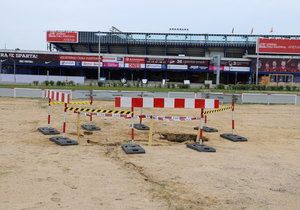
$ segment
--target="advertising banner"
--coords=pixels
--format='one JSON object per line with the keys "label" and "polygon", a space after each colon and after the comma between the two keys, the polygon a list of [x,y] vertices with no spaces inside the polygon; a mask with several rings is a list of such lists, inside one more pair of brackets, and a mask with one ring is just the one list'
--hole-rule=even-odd
{"label": "advertising banner", "polygon": [[102,65],[100,66],[104,67],[119,68],[123,68],[124,66],[124,58],[122,57],[103,57],[102,60]]}
{"label": "advertising banner", "polygon": [[259,38],[257,41],[256,52],[259,53],[278,54],[300,54],[300,39],[296,40],[297,39],[273,39],[263,38]]}
{"label": "advertising banner", "polygon": [[[69,60],[74,61],[78,61],[85,62],[83,61],[90,62],[98,62],[99,58],[98,56],[92,56],[76,55],[60,55],[59,58],[60,61],[64,61],[66,60],[71,61]],[[100,56],[100,62],[102,58]]]}
{"label": "advertising banner", "polygon": [[163,58],[146,58],[146,63],[149,64],[167,64],[168,62],[168,60]]}
{"label": "advertising banner", "polygon": [[171,69],[176,70],[187,70],[188,68],[188,66],[186,65],[178,65],[168,64],[167,67],[167,69],[169,69],[173,70]]}
{"label": "advertising banner", "polygon": [[17,66],[19,64],[26,65],[59,65],[59,56],[54,54],[41,54],[33,53],[5,52],[0,52],[0,59],[4,64],[7,62],[13,63],[14,62],[15,62]]}
{"label": "advertising banner", "polygon": [[[250,72],[250,62],[246,61],[221,61],[221,63],[220,70],[222,71],[239,72]],[[218,69],[217,68],[216,66],[210,65],[208,69],[214,71]]]}
{"label": "advertising banner", "polygon": [[[259,61],[259,72],[279,73],[300,73],[300,59],[289,59],[269,58],[260,58]],[[252,63],[252,69],[256,70],[256,58]]]}
{"label": "advertising banner", "polygon": [[65,43],[78,43],[78,32],[70,31],[71,32],[57,31],[47,31],[46,36],[47,43],[48,42]]}
{"label": "advertising banner", "polygon": [[125,68],[130,68],[134,69],[141,68],[145,68],[145,58],[135,57],[126,57],[124,58]]}

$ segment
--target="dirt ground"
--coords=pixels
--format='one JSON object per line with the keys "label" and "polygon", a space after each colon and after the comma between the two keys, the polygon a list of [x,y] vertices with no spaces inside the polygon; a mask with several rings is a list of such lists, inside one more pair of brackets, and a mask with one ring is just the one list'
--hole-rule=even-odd
{"label": "dirt ground", "polygon": [[[209,115],[208,125],[219,129],[219,133],[204,133],[209,140],[206,144],[217,149],[217,153],[200,153],[186,148],[185,143],[170,142],[159,139],[159,133],[163,132],[187,134],[197,134],[193,127],[198,125],[199,121],[179,122],[155,121],[154,146],[147,146],[148,132],[136,132],[136,141],[146,149],[146,155],[125,155],[119,145],[130,139],[130,120],[115,118],[94,118],[94,122],[103,129],[99,132],[81,137],[78,146],[62,147],[49,141],[47,137],[36,131],[37,127],[46,126],[47,110],[46,100],[0,98],[0,209],[193,209],[300,209],[300,106],[284,105],[237,105],[236,110],[236,132],[248,138],[249,142],[235,143],[219,138],[220,132],[231,132],[231,113],[227,111]],[[161,110],[144,110],[144,113],[152,113],[161,115],[194,116],[199,115],[199,110]],[[67,136],[76,139],[76,114],[68,112]],[[55,106],[53,113],[53,126],[61,130],[63,115],[63,106]],[[93,107],[100,108],[113,108],[113,102],[97,101]],[[82,117],[82,121],[88,122],[87,117]],[[149,121],[145,119],[145,124],[149,125]],[[88,139],[93,142],[88,144]]]}

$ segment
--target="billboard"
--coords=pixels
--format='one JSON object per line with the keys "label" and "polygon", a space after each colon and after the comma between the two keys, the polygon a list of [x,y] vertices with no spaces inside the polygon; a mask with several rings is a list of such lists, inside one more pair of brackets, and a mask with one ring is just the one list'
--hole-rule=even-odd
{"label": "billboard", "polygon": [[0,52],[0,60],[2,60],[2,62],[7,62],[11,63],[15,62],[18,65],[59,65],[59,56],[55,54],[42,54],[34,53],[14,52]]}
{"label": "billboard", "polygon": [[46,36],[47,43],[48,42],[65,43],[78,43],[78,32],[70,31],[71,32],[57,31],[47,31]]}
{"label": "billboard", "polygon": [[[221,71],[238,72],[250,72],[250,62],[248,61],[226,61],[222,60],[221,62],[220,69]],[[217,67],[213,65],[210,65],[208,69],[214,71],[217,70]]]}
{"label": "billboard", "polygon": [[126,57],[124,58],[125,68],[137,69],[140,68],[145,68],[145,58],[137,57]]}
{"label": "billboard", "polygon": [[272,39],[264,38],[260,38],[257,40],[256,47],[256,53],[278,54],[300,54],[300,38],[299,40],[293,39]]}
{"label": "billboard", "polygon": [[110,57],[106,56],[108,57],[103,57],[102,60],[102,65],[100,66],[104,67],[117,68],[123,68],[124,66],[124,58],[122,57]]}
{"label": "billboard", "polygon": [[[260,58],[259,61],[259,72],[278,73],[300,73],[300,59],[290,59],[270,58]],[[252,69],[256,70],[256,60],[254,60],[254,61],[252,64]]]}

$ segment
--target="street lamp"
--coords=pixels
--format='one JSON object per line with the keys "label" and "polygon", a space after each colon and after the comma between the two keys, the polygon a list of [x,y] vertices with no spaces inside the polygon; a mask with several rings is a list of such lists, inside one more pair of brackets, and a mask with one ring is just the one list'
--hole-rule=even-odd
{"label": "street lamp", "polygon": [[97,34],[96,32],[96,36],[98,36],[98,75],[97,79],[98,77],[98,82],[100,81],[101,73],[100,60],[101,62],[101,45],[100,41],[101,43],[100,36],[100,32],[99,30]]}

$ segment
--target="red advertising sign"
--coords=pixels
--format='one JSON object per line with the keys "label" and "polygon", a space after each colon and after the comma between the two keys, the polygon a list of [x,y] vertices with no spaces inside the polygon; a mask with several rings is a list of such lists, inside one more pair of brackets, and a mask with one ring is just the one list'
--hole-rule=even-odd
{"label": "red advertising sign", "polygon": [[141,64],[145,64],[145,58],[133,57],[125,57],[124,62],[127,63],[132,63]]}
{"label": "red advertising sign", "polygon": [[257,41],[256,52],[259,53],[279,54],[300,54],[300,40],[290,39],[275,39],[259,38]]}
{"label": "red advertising sign", "polygon": [[[91,56],[75,55],[60,55],[59,58],[60,61],[83,61],[94,62],[98,62],[99,57],[97,56]],[[101,58],[100,56],[100,62],[101,60],[102,56]]]}
{"label": "red advertising sign", "polygon": [[54,31],[47,31],[47,37],[46,35],[47,41],[48,42],[52,42],[69,43],[78,43],[78,32],[72,32]]}

